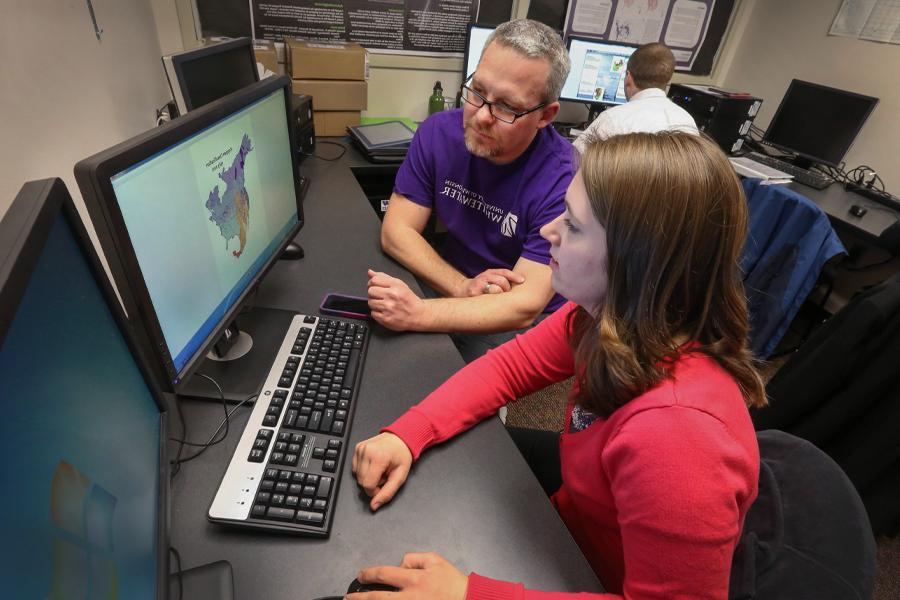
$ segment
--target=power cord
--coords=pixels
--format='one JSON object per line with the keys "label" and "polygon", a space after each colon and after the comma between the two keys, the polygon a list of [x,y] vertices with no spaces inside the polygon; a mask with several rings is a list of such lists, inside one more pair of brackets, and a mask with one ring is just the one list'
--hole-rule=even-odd
{"label": "power cord", "polygon": [[[229,411],[222,387],[212,378],[202,373],[197,373],[193,376],[201,377],[211,382],[216,388],[223,406],[224,418],[206,442],[202,443],[190,442],[186,440],[186,424],[180,402],[176,400],[176,407],[182,429],[182,438],[169,437],[170,441],[179,443],[179,448],[175,459],[169,463],[172,468],[170,477],[174,478],[178,473],[182,464],[194,460],[205,452],[208,448],[220,443],[227,438],[230,428],[230,418],[241,407],[252,399],[256,398],[258,394],[253,394],[238,403]],[[182,453],[185,446],[197,447],[201,449],[189,456],[182,458]],[[224,432],[217,440],[216,438],[224,427]]]}
{"label": "power cord", "polygon": [[176,574],[177,572],[178,591],[177,600],[182,600],[183,592],[183,579],[180,553],[173,546],[169,546],[169,551],[174,555],[176,563],[177,569]]}
{"label": "power cord", "polygon": [[328,144],[337,146],[342,149],[339,154],[334,157],[327,157],[314,153],[302,153],[306,156],[311,156],[319,159],[325,161],[330,161],[328,162],[336,161],[343,157],[347,150],[347,147],[341,143],[329,140],[317,140],[316,144],[319,145],[324,144]]}

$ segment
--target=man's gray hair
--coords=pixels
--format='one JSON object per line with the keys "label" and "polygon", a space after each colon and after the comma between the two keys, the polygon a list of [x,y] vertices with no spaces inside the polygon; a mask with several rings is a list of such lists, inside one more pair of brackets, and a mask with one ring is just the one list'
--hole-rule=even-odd
{"label": "man's gray hair", "polygon": [[493,41],[526,57],[547,60],[551,66],[543,101],[552,102],[557,100],[570,70],[570,62],[568,53],[559,34],[547,25],[533,20],[525,19],[518,19],[501,24],[490,34],[485,43],[485,50]]}

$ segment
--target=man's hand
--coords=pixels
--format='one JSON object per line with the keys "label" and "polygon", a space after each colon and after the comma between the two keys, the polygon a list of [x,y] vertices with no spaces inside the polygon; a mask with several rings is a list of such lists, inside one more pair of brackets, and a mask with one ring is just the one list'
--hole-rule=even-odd
{"label": "man's hand", "polygon": [[493,294],[497,294],[510,291],[513,285],[524,283],[525,279],[523,276],[509,269],[499,268],[494,269],[488,269],[476,276],[470,279],[465,279],[457,292],[456,297],[466,297],[477,296],[488,293]]}
{"label": "man's hand", "polygon": [[380,583],[398,588],[400,592],[370,592],[351,594],[347,596],[347,600],[464,600],[467,591],[468,577],[439,555],[434,553],[411,553],[404,556],[400,567],[386,566],[371,567],[361,570],[357,578],[361,583]]}
{"label": "man's hand", "polygon": [[417,296],[402,280],[390,276],[382,272],[378,272],[368,269],[368,302],[372,316],[376,321],[389,329],[396,331],[421,330],[426,311],[425,301]]}
{"label": "man's hand", "polygon": [[371,498],[370,508],[374,511],[391,500],[406,480],[412,464],[412,453],[401,438],[391,433],[382,433],[357,444],[352,460],[352,471],[356,476],[358,483]]}

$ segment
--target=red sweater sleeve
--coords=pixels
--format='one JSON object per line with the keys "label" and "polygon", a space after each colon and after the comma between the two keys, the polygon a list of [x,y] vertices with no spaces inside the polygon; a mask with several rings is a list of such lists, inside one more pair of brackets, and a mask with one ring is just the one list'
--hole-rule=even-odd
{"label": "red sweater sleeve", "polygon": [[497,411],[501,406],[556,382],[564,380],[573,374],[573,359],[567,336],[567,315],[577,306],[569,302],[530,330],[486,354],[463,368],[422,401],[383,430],[396,434],[407,444],[416,460],[427,447],[446,440],[476,424]]}

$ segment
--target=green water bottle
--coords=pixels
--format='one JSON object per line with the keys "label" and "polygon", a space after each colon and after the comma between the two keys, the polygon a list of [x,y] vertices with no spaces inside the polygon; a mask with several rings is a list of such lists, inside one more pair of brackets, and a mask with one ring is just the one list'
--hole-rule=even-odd
{"label": "green water bottle", "polygon": [[440,81],[436,81],[433,90],[432,94],[429,98],[428,105],[428,111],[429,115],[439,112],[444,110],[444,99],[442,87]]}

